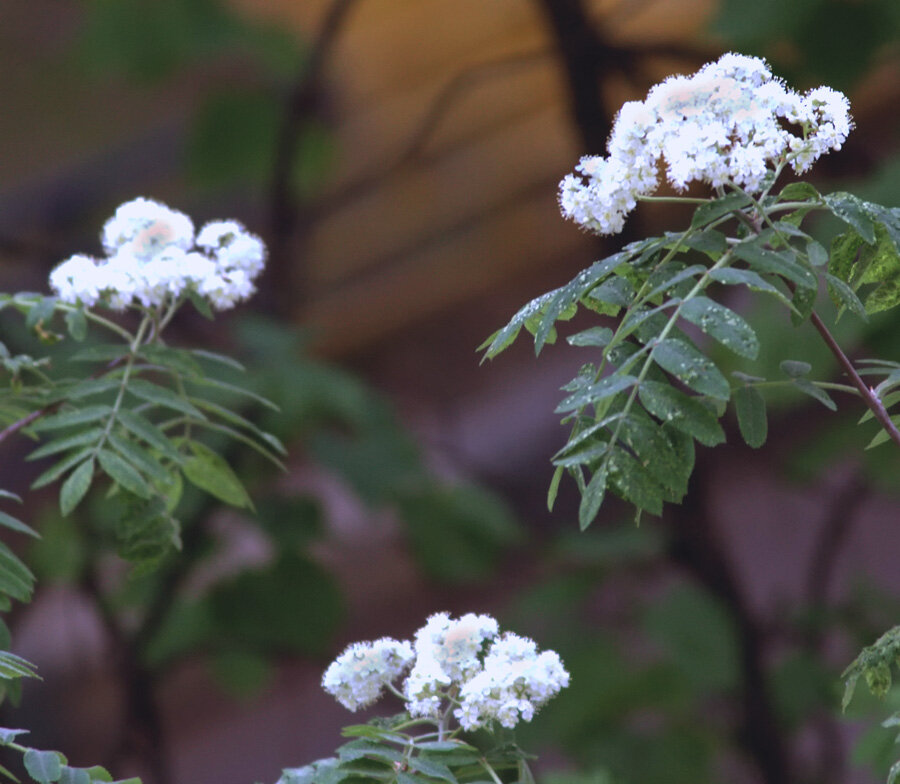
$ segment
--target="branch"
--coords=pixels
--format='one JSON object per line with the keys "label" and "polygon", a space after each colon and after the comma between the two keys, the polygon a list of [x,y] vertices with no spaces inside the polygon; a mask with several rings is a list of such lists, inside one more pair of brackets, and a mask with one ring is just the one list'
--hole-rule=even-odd
{"label": "branch", "polygon": [[859,392],[865,404],[873,413],[875,418],[896,444],[900,447],[900,432],[889,416],[880,398],[873,389],[867,386],[819,316],[813,311],[810,318],[811,322],[820,334],[824,341],[843,369],[849,376],[853,384]]}
{"label": "branch", "polygon": [[429,140],[453,107],[469,90],[490,79],[501,76],[509,70],[530,66],[553,53],[549,48],[541,48],[475,64],[457,73],[444,86],[426,110],[421,120],[399,152],[390,162],[361,177],[322,200],[312,208],[313,218],[319,218],[336,208],[344,208],[349,200],[360,197],[379,185],[385,178],[416,160],[422,153]]}
{"label": "branch", "polygon": [[348,16],[359,0],[334,0],[327,11],[319,32],[312,44],[310,55],[288,95],[281,127],[276,144],[269,199],[270,240],[269,244],[270,258],[269,268],[278,309],[286,313],[307,293],[305,285],[297,286],[292,284],[305,282],[296,280],[291,267],[291,246],[300,229],[299,198],[292,183],[292,173],[296,165],[297,141],[305,120],[315,115],[319,107],[322,75],[327,59]]}
{"label": "branch", "polygon": [[682,565],[708,590],[724,604],[736,627],[741,678],[740,701],[741,712],[738,740],[755,764],[765,784],[789,784],[791,777],[788,751],[779,723],[775,706],[770,695],[764,664],[764,640],[762,631],[747,605],[725,551],[716,535],[716,530],[704,501],[707,496],[703,482],[706,473],[699,464],[694,472],[693,489],[688,494],[683,505],[672,508],[670,554],[674,561]]}

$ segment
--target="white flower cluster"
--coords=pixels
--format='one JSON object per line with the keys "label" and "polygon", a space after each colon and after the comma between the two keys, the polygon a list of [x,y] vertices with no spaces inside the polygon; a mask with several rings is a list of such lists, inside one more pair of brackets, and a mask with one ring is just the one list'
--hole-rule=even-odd
{"label": "white flower cluster", "polygon": [[265,265],[266,251],[263,242],[234,220],[208,222],[196,235],[193,223],[187,215],[150,199],[138,198],[121,205],[103,227],[101,238],[106,257],[99,260],[79,253],[61,263],[50,273],[50,286],[62,301],[91,307],[99,303],[118,311],[136,303],[150,308],[178,298],[185,292],[193,291],[209,301],[214,308],[222,310],[248,298],[255,290],[253,282]]}
{"label": "white flower cluster", "polygon": [[637,197],[652,194],[658,186],[658,160],[665,158],[667,179],[679,191],[695,180],[717,187],[729,182],[752,192],[760,191],[769,165],[785,160],[799,173],[806,171],[826,151],[840,149],[852,126],[847,97],[830,87],[820,87],[800,96],[772,74],[765,60],[729,53],[690,76],[673,76],[652,88],[644,101],[627,102],[617,115],[608,145],[608,157],[586,156],[560,184],[560,207],[564,216],[601,235],[621,232],[625,217],[636,205]]}
{"label": "white flower cluster", "polygon": [[367,706],[378,699],[387,685],[399,677],[409,666],[414,658],[413,646],[408,642],[400,642],[391,638],[386,637],[375,641],[351,644],[328,668],[324,674],[322,684],[323,688],[351,711]]}
{"label": "white flower cluster", "polygon": [[494,720],[511,729],[521,720],[530,721],[536,711],[569,683],[569,676],[558,655],[552,651],[539,652],[532,640],[510,633],[500,635],[496,620],[486,615],[467,614],[456,620],[443,612],[432,616],[416,634],[413,643],[384,638],[371,643],[357,643],[350,646],[326,669],[322,687],[351,711],[369,704],[380,696],[384,688],[411,668],[401,690],[411,715],[437,718],[445,706],[455,706],[453,713],[463,728],[469,730],[484,726]]}

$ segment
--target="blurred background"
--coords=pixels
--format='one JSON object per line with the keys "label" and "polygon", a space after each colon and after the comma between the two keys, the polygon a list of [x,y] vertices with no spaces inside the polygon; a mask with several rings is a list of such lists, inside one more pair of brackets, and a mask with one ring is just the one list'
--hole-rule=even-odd
{"label": "blurred background", "polygon": [[[526,302],[629,240],[681,226],[683,211],[643,206],[630,217],[625,235],[604,242],[583,234],[557,214],[556,185],[584,153],[602,153],[616,109],[670,73],[688,73],[727,50],[765,56],[797,90],[828,84],[849,94],[857,126],[843,150],[822,159],[809,178],[822,190],[847,190],[891,206],[900,205],[900,8],[895,0],[149,0],[0,0],[0,291],[45,290],[49,269],[73,252],[100,252],[98,230],[120,203],[143,194],[204,220],[235,216],[266,240],[271,256],[257,296],[214,324],[186,314],[173,327],[173,341],[233,351],[251,369],[243,381],[281,405],[281,414],[248,408],[245,413],[288,442],[292,459],[284,476],[245,453],[232,454],[258,502],[254,518],[187,496],[181,509],[183,552],[137,572],[127,566],[134,544],[104,537],[116,509],[101,497],[62,522],[52,492],[30,493],[24,517],[44,534],[26,553],[39,579],[36,600],[12,613],[14,650],[39,664],[44,681],[27,684],[21,706],[3,705],[0,725],[32,728],[32,745],[63,749],[73,765],[106,764],[117,778],[140,773],[147,784],[274,782],[280,771],[331,754],[350,715],[319,690],[321,671],[346,643],[386,635],[409,637],[431,612],[491,612],[509,627],[561,652],[574,681],[521,735],[522,746],[540,753],[539,776],[557,784],[879,782],[896,753],[893,733],[877,724],[900,706],[900,692],[881,705],[861,694],[841,718],[839,673],[861,648],[897,621],[900,553],[900,458],[886,446],[863,452],[874,431],[855,399],[839,400],[839,412],[787,395],[770,397],[770,440],[759,453],[744,446],[728,414],[729,444],[701,453],[687,502],[635,527],[629,509],[611,502],[588,533],[578,534],[576,493],[565,485],[552,515],[545,508],[551,456],[565,440],[553,407],[587,351],[559,343],[536,358],[527,340],[483,366],[475,348]],[[838,373],[812,329],[796,329],[770,302],[736,301],[767,349],[754,364],[718,356],[724,367],[766,377],[783,359],[806,358],[819,379]],[[889,312],[863,324],[843,318],[836,330],[853,356],[900,359],[900,320]],[[27,444],[3,444],[3,486],[23,493],[42,467],[21,462]],[[0,321],[4,344],[27,351],[29,339],[14,318]]]}

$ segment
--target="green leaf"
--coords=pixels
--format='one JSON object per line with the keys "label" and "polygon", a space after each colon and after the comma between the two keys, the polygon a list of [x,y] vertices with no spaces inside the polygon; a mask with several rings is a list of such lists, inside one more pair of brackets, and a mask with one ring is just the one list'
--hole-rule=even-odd
{"label": "green leaf", "polygon": [[685,495],[688,482],[692,465],[685,460],[679,449],[672,442],[664,427],[659,425],[651,418],[636,407],[621,423],[619,437],[626,444],[655,483],[672,491],[679,495]]}
{"label": "green leaf", "polygon": [[61,776],[63,763],[58,752],[52,751],[44,751],[30,748],[25,751],[23,760],[26,770],[33,779],[40,784],[47,784],[58,781]]}
{"label": "green leaf", "polygon": [[837,411],[837,406],[825,390],[817,386],[805,378],[796,378],[792,380],[795,387],[805,394],[813,398],[832,411]]}
{"label": "green leaf", "polygon": [[800,378],[808,375],[812,371],[812,367],[808,362],[793,360],[784,360],[779,365],[780,369],[787,375],[792,378]]}
{"label": "green leaf", "polygon": [[555,470],[551,479],[547,497],[547,507],[549,512],[552,512],[558,492],[561,479],[565,469],[561,466],[558,466]]}
{"label": "green leaf", "polygon": [[596,517],[603,502],[607,486],[608,473],[606,467],[600,467],[593,475],[582,494],[579,510],[579,527],[583,532]]}
{"label": "green leaf", "polygon": [[868,317],[865,307],[852,288],[843,280],[831,274],[825,274],[829,295],[836,306],[840,308],[846,308],[865,321],[868,321]]}
{"label": "green leaf", "polygon": [[142,415],[134,411],[122,408],[117,414],[117,421],[133,434],[174,462],[180,463],[182,458],[163,431],[158,428]]}
{"label": "green leaf", "polygon": [[818,285],[817,277],[810,267],[792,251],[784,250],[775,251],[763,248],[758,237],[743,242],[733,248],[734,255],[745,261],[755,270],[759,272],[783,276],[803,288],[816,289]]}
{"label": "green leaf", "polygon": [[223,365],[231,369],[241,372],[245,372],[246,368],[242,363],[226,355],[219,353],[201,349],[193,349],[189,352],[197,357],[211,362]]}
{"label": "green leaf", "polygon": [[59,478],[71,468],[93,454],[94,446],[88,446],[69,455],[38,476],[31,485],[31,489],[38,489],[50,484]]}
{"label": "green leaf", "polygon": [[283,456],[287,454],[287,450],[279,439],[272,434],[262,430],[249,420],[241,415],[225,407],[204,399],[192,397],[191,400],[197,407],[215,415],[228,422],[249,431],[261,441]]}
{"label": "green leaf", "polygon": [[70,389],[66,391],[63,397],[69,401],[73,401],[105,393],[119,388],[121,383],[119,379],[113,378],[98,378],[96,379],[87,379],[79,382]]}
{"label": "green leaf", "polygon": [[188,298],[198,313],[211,322],[215,317],[208,300],[203,296],[199,294],[196,290],[190,289],[188,292]]}
{"label": "green leaf", "polygon": [[26,319],[26,326],[30,331],[40,324],[45,324],[52,318],[57,302],[57,298],[50,296],[43,296],[29,309]]}
{"label": "green leaf", "polygon": [[183,474],[194,485],[222,501],[237,507],[253,509],[252,503],[243,485],[227,463],[220,455],[207,447],[195,441],[190,441],[189,447],[194,456],[185,459],[182,465]]}
{"label": "green leaf", "polygon": [[36,460],[51,455],[68,450],[72,448],[96,443],[103,437],[104,431],[100,428],[93,428],[68,436],[50,441],[30,453],[26,458],[27,461]]}
{"label": "green leaf", "polygon": [[634,286],[628,278],[620,276],[614,276],[602,284],[591,290],[587,295],[587,300],[603,303],[612,307],[601,308],[599,312],[609,315],[615,315],[620,308],[629,306],[635,295]]}
{"label": "green leaf", "polygon": [[432,778],[448,782],[451,784],[457,784],[457,779],[446,765],[440,762],[421,756],[411,756],[408,762],[410,769],[423,774]]}
{"label": "green leaf", "polygon": [[[21,657],[6,651],[0,651],[0,678],[7,678],[5,679],[26,677],[33,678],[38,678],[35,665]],[[13,731],[19,733],[26,731]]]}
{"label": "green leaf", "polygon": [[208,377],[204,376],[190,379],[191,385],[208,387],[232,394],[238,397],[248,398],[269,409],[276,412],[280,412],[279,407],[269,399],[250,390],[243,387]]}
{"label": "green leaf", "polygon": [[73,409],[45,417],[37,421],[31,428],[38,431],[52,430],[94,422],[105,418],[113,411],[110,405],[97,405]]}
{"label": "green leaf", "polygon": [[859,234],[853,231],[835,237],[832,242],[829,272],[847,283],[856,292],[864,285],[872,283],[872,288],[864,300],[867,313],[874,313],[894,307],[900,300],[900,251],[893,223],[890,227],[879,221],[874,228],[875,242],[870,244]]}
{"label": "green leaf", "polygon": [[[205,422],[197,423],[197,426],[210,430],[223,433],[236,440],[247,445],[263,456],[283,471],[288,470],[283,462],[272,452],[265,447],[257,440],[248,435],[228,426],[217,423],[207,421]],[[280,446],[280,442],[273,436],[270,437]],[[264,437],[270,434],[263,434]]]}
{"label": "green leaf", "polygon": [[716,281],[728,285],[744,285],[753,290],[774,296],[784,304],[790,306],[790,300],[776,287],[751,270],[730,268],[711,270],[710,277]]}
{"label": "green leaf", "polygon": [[21,735],[29,734],[29,730],[22,729],[0,728],[0,745],[6,746],[15,741]]}
{"label": "green leaf", "polygon": [[171,476],[165,469],[155,456],[134,441],[123,437],[112,431],[108,437],[109,443],[125,458],[144,474],[164,484],[171,482]]}
{"label": "green leaf", "polygon": [[189,416],[203,421],[206,417],[189,402],[170,390],[142,379],[134,379],[129,382],[127,389],[133,395],[148,402],[183,413]]}
{"label": "green leaf", "polygon": [[767,422],[765,401],[759,390],[751,386],[741,386],[734,391],[734,401],[740,432],[746,443],[753,448],[759,448],[765,443],[767,436]]}
{"label": "green leaf", "polygon": [[829,255],[827,250],[818,242],[814,240],[810,240],[807,244],[806,252],[810,263],[815,267],[823,267],[827,265],[829,261]]}
{"label": "green leaf", "polygon": [[678,430],[686,433],[707,446],[714,446],[725,441],[725,435],[714,413],[699,400],[686,395],[665,383],[646,381],[639,387],[639,397],[642,404],[649,413]]}
{"label": "green leaf", "polygon": [[120,344],[104,344],[100,345],[92,345],[81,349],[67,358],[71,362],[111,362],[127,356],[128,352],[127,346]]}
{"label": "green leaf", "polygon": [[90,487],[94,472],[94,459],[90,458],[82,463],[68,478],[63,484],[60,493],[60,508],[63,516],[67,516],[81,501]]}
{"label": "green leaf", "polygon": [[601,401],[613,396],[635,385],[637,379],[632,376],[615,373],[601,379],[597,382],[586,386],[563,400],[555,409],[555,413],[563,413],[579,409],[589,405],[594,405]]}
{"label": "green leaf", "polygon": [[698,264],[686,267],[679,262],[669,264],[647,277],[647,285],[652,288],[648,294],[642,296],[641,301],[653,300],[653,298],[665,292],[670,291],[685,281],[691,280],[706,271],[706,267]]}
{"label": "green leaf", "polygon": [[714,259],[718,259],[727,249],[728,245],[726,235],[714,229],[707,229],[697,234],[692,234],[683,240],[683,244],[691,248],[702,252]]}
{"label": "green leaf", "polygon": [[607,345],[613,337],[613,332],[609,327],[596,326],[567,337],[567,341],[570,345],[584,347],[602,347]]}
{"label": "green leaf", "polygon": [[97,455],[98,460],[103,471],[118,484],[128,491],[142,498],[150,498],[152,490],[149,484],[133,466],[116,453],[106,449],[100,449]]}
{"label": "green leaf", "polygon": [[64,766],[59,780],[60,784],[91,784],[92,778],[91,779],[90,769]]}
{"label": "green leaf", "polygon": [[685,302],[682,306],[679,314],[734,352],[750,359],[755,359],[759,349],[759,341],[754,331],[742,317],[730,309],[702,296],[699,296]]}
{"label": "green leaf", "polygon": [[797,287],[792,298],[792,303],[793,307],[790,314],[792,323],[795,327],[799,326],[809,318],[814,308],[818,294],[817,290]]}
{"label": "green leaf", "polygon": [[21,578],[20,574],[14,572],[9,567],[17,562],[24,569],[24,565],[16,558],[0,557],[0,592],[9,596],[21,602],[26,602],[30,601],[34,583],[33,576],[30,580]]}
{"label": "green leaf", "polygon": [[[594,287],[628,259],[632,257],[633,253],[624,251],[596,262],[582,272],[566,286],[546,293],[532,300],[517,311],[508,324],[488,338],[477,350],[485,350],[484,359],[491,359],[513,343],[523,327],[536,321],[540,325],[544,316],[552,302],[561,314],[580,297],[584,297]],[[548,331],[544,341],[550,340]],[[589,296],[594,296],[596,292],[591,292]]]}
{"label": "green leaf", "polygon": [[778,196],[778,201],[789,201],[814,200],[818,201],[821,197],[816,188],[807,182],[793,182],[786,185],[780,192]]}
{"label": "green leaf", "polygon": [[628,453],[622,449],[615,447],[608,462],[609,470],[609,484],[626,500],[654,515],[662,514],[663,498],[662,487],[656,482],[644,467]]}
{"label": "green leaf", "polygon": [[837,192],[824,196],[824,203],[835,216],[849,225],[869,244],[873,244],[875,240],[875,223],[872,217],[870,208],[868,204],[854,195],[846,192]]}
{"label": "green leaf", "polygon": [[70,335],[76,342],[81,342],[87,337],[87,320],[82,309],[77,307],[77,309],[68,311],[65,317],[65,322]]}
{"label": "green leaf", "polygon": [[26,534],[33,537],[40,538],[40,535],[31,527],[5,512],[0,511],[0,526],[2,526],[18,532]]}
{"label": "green leaf", "polygon": [[202,375],[201,369],[190,352],[182,349],[177,349],[169,346],[157,344],[147,344],[141,347],[139,355],[153,364],[173,370],[177,373],[188,378],[193,379]]}
{"label": "green leaf", "polygon": [[742,193],[731,193],[723,197],[701,205],[696,209],[691,224],[691,228],[700,228],[730,213],[751,205],[752,201],[748,196]]}
{"label": "green leaf", "polygon": [[668,338],[659,342],[654,346],[651,356],[658,365],[692,389],[700,393],[717,399],[728,400],[730,396],[730,385],[713,362],[692,345],[684,340],[676,338]]}

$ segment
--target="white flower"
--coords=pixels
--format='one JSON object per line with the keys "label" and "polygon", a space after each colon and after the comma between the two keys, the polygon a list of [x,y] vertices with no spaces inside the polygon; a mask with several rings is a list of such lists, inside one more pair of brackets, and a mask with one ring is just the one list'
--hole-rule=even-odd
{"label": "white flower", "polygon": [[207,251],[215,260],[220,272],[226,273],[234,269],[244,270],[252,279],[261,271],[265,263],[266,252],[263,242],[256,236],[246,231],[242,225],[235,220],[208,222],[201,230],[197,238],[197,245]]}
{"label": "white flower", "polygon": [[327,670],[323,679],[323,687],[349,709],[354,710],[377,699],[385,685],[392,682],[411,664],[410,672],[401,689],[411,716],[438,718],[455,703],[453,714],[464,729],[475,729],[496,721],[506,727],[512,727],[521,720],[530,721],[536,711],[569,683],[569,676],[556,653],[552,651],[539,652],[532,640],[510,633],[498,637],[497,621],[488,615],[467,614],[456,620],[444,612],[430,617],[424,626],[418,630],[413,644],[384,638],[373,643],[357,643],[349,647]]}
{"label": "white flower", "polygon": [[454,621],[445,612],[431,616],[423,627],[416,633],[414,646],[416,655],[416,661],[404,686],[404,691],[412,715],[434,715],[440,707],[442,690],[453,683],[458,683],[481,668],[480,657],[485,641],[496,636],[498,629],[497,621],[489,616],[469,613]]}
{"label": "white flower", "polygon": [[98,301],[104,283],[103,274],[96,261],[92,257],[80,254],[76,254],[60,264],[50,273],[49,282],[51,288],[63,302],[91,307]]}
{"label": "white flower", "polygon": [[789,161],[796,171],[804,171],[826,151],[840,148],[852,126],[847,98],[829,87],[820,87],[801,97],[773,76],[765,60],[729,53],[690,76],[673,76],[652,88],[644,101],[627,102],[616,117],[608,145],[608,157],[584,157],[576,168],[578,175],[567,175],[560,184],[559,199],[562,215],[599,234],[617,234],[639,197],[651,194],[657,188],[657,166],[664,159],[667,179],[678,190],[684,190],[691,182],[700,181],[717,188],[729,182],[754,193],[761,190],[769,168]]}
{"label": "white flower", "polygon": [[322,687],[350,711],[369,705],[380,697],[385,686],[400,676],[410,664],[414,656],[412,647],[409,642],[402,642],[386,637],[375,641],[351,644],[327,669],[323,676]]}
{"label": "white flower", "polygon": [[84,256],[75,256],[57,267],[50,275],[50,285],[63,301],[91,306],[101,303],[117,311],[137,303],[146,308],[160,307],[169,302],[176,302],[185,292],[194,291],[207,298],[214,308],[227,309],[251,296],[255,290],[254,280],[265,265],[266,250],[262,240],[246,231],[238,221],[215,221],[205,225],[195,240],[193,223],[188,216],[151,199],[137,198],[120,206],[104,226],[100,237],[108,258],[97,260]]}
{"label": "white flower", "polygon": [[187,251],[193,243],[194,235],[193,223],[187,215],[150,199],[140,197],[119,206],[115,214],[104,225],[101,237],[105,251],[110,256],[124,250],[141,259],[150,259],[167,247],[172,245]]}
{"label": "white flower", "polygon": [[454,714],[466,730],[483,726],[492,718],[505,727],[512,728],[521,720],[530,721],[536,711],[569,683],[569,675],[555,651],[538,652],[536,644],[532,640],[509,632],[493,642],[484,659],[483,670],[463,684],[460,694],[460,707],[455,710]]}

